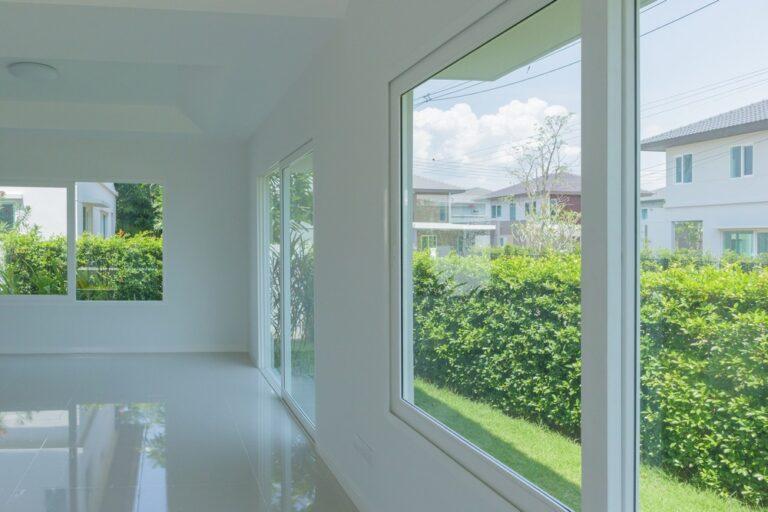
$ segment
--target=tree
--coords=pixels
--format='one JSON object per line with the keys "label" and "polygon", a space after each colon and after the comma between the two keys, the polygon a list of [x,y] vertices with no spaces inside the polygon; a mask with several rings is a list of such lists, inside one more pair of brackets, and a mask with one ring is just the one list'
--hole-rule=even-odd
{"label": "tree", "polygon": [[564,151],[565,141],[563,135],[573,115],[569,113],[558,115],[546,116],[531,139],[516,148],[517,156],[516,165],[510,172],[513,179],[524,187],[529,207],[526,212],[525,222],[513,224],[512,235],[515,243],[529,248],[538,254],[549,250],[566,251],[574,250],[578,244],[580,236],[580,214],[571,210],[560,198],[552,196],[552,190],[561,182],[563,175],[569,172],[570,164]]}
{"label": "tree", "polygon": [[160,236],[163,230],[163,221],[162,217],[163,207],[163,197],[162,186],[155,184],[116,184],[115,187],[118,193],[117,204],[116,229],[131,235],[143,232],[147,232]]}

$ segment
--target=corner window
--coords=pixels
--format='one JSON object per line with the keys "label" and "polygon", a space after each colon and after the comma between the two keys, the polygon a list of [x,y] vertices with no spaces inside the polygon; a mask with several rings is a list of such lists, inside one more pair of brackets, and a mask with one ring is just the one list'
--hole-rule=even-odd
{"label": "corner window", "polygon": [[[580,133],[581,81],[580,2],[568,0],[553,3],[400,96],[401,122],[401,211],[402,313],[400,391],[396,408],[416,426],[429,422],[422,432],[434,439],[447,439],[440,446],[461,461],[464,456],[492,472],[502,466],[521,493],[530,492],[550,509],[579,508],[581,499],[580,392],[581,344],[580,213],[555,206],[552,215],[535,215],[539,201],[565,186],[580,192]],[[457,224],[442,229],[420,222],[419,184],[431,179],[457,190],[483,189],[486,197],[506,197],[511,187],[525,195],[526,221],[499,226],[494,223]],[[491,204],[491,219],[502,218],[505,204]],[[454,141],[470,139],[468,131],[481,126],[457,155]],[[458,115],[478,122],[450,123]],[[509,204],[510,220],[518,217],[514,204]],[[486,147],[497,148],[489,158]]]}
{"label": "corner window", "polygon": [[[75,184],[77,223],[82,229],[76,240],[77,273],[76,278],[76,298],[83,301],[158,301],[163,299],[163,187],[157,184],[141,183],[80,182]],[[113,215],[116,220],[114,226],[110,221]]]}
{"label": "corner window", "polygon": [[753,146],[737,146],[731,147],[730,154],[730,176],[733,178],[737,178],[745,176],[751,176],[753,173]]}
{"label": "corner window", "polygon": [[68,255],[67,232],[67,188],[7,186],[0,184],[0,295],[40,295],[59,296],[68,294],[67,263]]}

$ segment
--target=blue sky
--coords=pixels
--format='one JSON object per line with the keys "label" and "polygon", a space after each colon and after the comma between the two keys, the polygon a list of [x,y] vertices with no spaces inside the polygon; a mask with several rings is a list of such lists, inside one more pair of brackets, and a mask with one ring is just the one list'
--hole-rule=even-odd
{"label": "blue sky", "polygon": [[[513,183],[509,170],[514,164],[514,149],[533,133],[536,125],[547,113],[570,111],[574,116],[566,135],[568,159],[573,172],[580,172],[580,64],[568,65],[580,59],[580,44],[576,42],[523,68],[516,70],[495,82],[474,82],[429,80],[416,89],[415,140],[415,173],[467,187],[499,188]],[[768,98],[768,40],[766,0],[659,0],[643,8],[640,21],[640,65],[639,86],[642,138],[725,111]],[[641,156],[642,182],[644,188],[653,189],[663,186],[664,171],[663,154],[643,152]],[[524,82],[488,92],[479,91],[527,78]],[[419,101],[426,94],[436,97],[443,96],[445,100]]]}

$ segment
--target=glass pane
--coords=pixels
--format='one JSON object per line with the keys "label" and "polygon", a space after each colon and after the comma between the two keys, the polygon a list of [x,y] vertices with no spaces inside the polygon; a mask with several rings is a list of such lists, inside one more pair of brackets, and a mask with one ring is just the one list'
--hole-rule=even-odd
{"label": "glass pane", "polygon": [[[766,377],[768,314],[766,295],[766,260],[753,255],[766,241],[755,233],[767,227],[768,207],[765,184],[756,179],[738,180],[753,164],[752,146],[757,158],[766,139],[765,127],[756,119],[766,119],[765,58],[755,58],[755,49],[768,45],[765,2],[754,0],[731,2],[680,0],[638,0],[639,36],[640,195],[638,208],[649,208],[648,220],[640,224],[647,236],[640,253],[639,370],[640,432],[639,501],[642,512],[768,512],[768,381]],[[675,157],[691,154],[697,178],[685,187],[673,186]]]}
{"label": "glass pane", "polygon": [[731,177],[741,177],[741,147],[737,147],[731,148],[731,164],[730,162],[731,170]]}
{"label": "glass pane", "polygon": [[758,254],[764,254],[768,253],[768,233],[758,233],[757,235],[758,245],[757,250]]}
{"label": "glass pane", "polygon": [[686,183],[692,183],[693,167],[693,157],[690,153],[683,156],[683,181]]}
{"label": "glass pane", "polygon": [[[581,182],[580,151],[580,3],[568,0],[556,2],[457,62],[403,96],[404,138],[403,182],[407,184],[403,231],[404,291],[403,398],[568,507],[580,509],[580,340],[580,204]],[[450,219],[441,225],[424,221],[424,206],[427,202],[449,204]],[[454,204],[480,204],[484,218],[455,218]],[[520,202],[526,218],[515,221],[515,202]]]}
{"label": "glass pane", "polygon": [[682,181],[682,157],[677,157],[675,160],[675,179],[677,183],[681,183]]}
{"label": "glass pane", "polygon": [[270,275],[269,299],[270,309],[270,335],[272,351],[272,368],[279,374],[282,370],[281,360],[282,356],[281,350],[282,344],[281,337],[281,274],[282,270],[281,251],[281,205],[282,201],[281,194],[281,179],[280,172],[276,171],[268,176],[269,211],[269,240],[268,267]]}
{"label": "glass pane", "polygon": [[289,238],[290,262],[290,320],[291,381],[288,389],[292,396],[311,421],[315,422],[315,356],[314,333],[314,213],[313,168],[312,156],[308,155],[293,163],[288,169],[290,184],[290,234]]}
{"label": "glass pane", "polygon": [[[96,182],[75,184],[77,223],[77,299],[91,301],[113,300],[122,301],[157,301],[163,299],[163,188],[156,184],[135,184]],[[114,225],[106,221],[113,216],[116,220]]]}
{"label": "glass pane", "polygon": [[744,175],[753,175],[753,146],[744,146]]}
{"label": "glass pane", "polygon": [[0,295],[67,295],[67,190],[63,188],[25,187],[9,187],[0,185]]}

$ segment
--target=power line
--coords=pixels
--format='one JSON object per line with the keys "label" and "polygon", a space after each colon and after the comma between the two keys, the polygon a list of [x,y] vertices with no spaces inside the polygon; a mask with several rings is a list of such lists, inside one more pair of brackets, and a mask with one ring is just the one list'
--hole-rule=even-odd
{"label": "power line", "polygon": [[643,37],[662,29],[697,13],[719,2],[721,0],[713,0],[713,1],[698,8],[688,13],[670,21],[654,28],[644,33],[640,34],[640,37]]}

